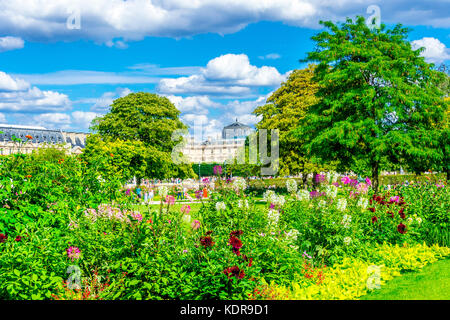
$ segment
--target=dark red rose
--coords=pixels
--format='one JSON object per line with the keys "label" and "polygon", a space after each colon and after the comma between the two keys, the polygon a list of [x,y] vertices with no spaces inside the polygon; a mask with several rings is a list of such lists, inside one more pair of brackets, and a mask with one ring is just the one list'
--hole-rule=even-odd
{"label": "dark red rose", "polygon": [[239,267],[235,266],[227,268],[223,271],[228,278],[228,279],[232,280],[233,278],[240,279],[244,278],[245,274],[245,272],[244,271],[239,269]]}
{"label": "dark red rose", "polygon": [[20,242],[22,238],[19,234],[15,239],[16,242]]}
{"label": "dark red rose", "polygon": [[242,230],[238,230],[236,231],[232,231],[230,234],[230,236],[238,237],[243,234],[243,231]]}
{"label": "dark red rose", "polygon": [[399,213],[399,214],[402,219],[406,219],[404,218],[406,217],[404,212],[404,208],[401,208],[398,213]]}
{"label": "dark red rose", "polygon": [[6,241],[7,240],[7,236],[4,234],[0,233],[0,243],[2,243]]}
{"label": "dark red rose", "polygon": [[374,212],[376,211],[374,207],[372,207],[368,208],[369,211]]}
{"label": "dark red rose", "polygon": [[201,237],[200,240],[201,245],[206,248],[208,247],[212,247],[215,243],[210,236],[203,236],[205,237]]}
{"label": "dark red rose", "polygon": [[234,248],[239,249],[242,247],[242,242],[239,238],[232,236],[229,240],[229,244]]}
{"label": "dark red rose", "polygon": [[397,228],[398,232],[402,234],[405,234],[406,232],[406,225],[405,225],[401,223],[400,223]]}
{"label": "dark red rose", "polygon": [[372,220],[372,223],[374,223],[378,221],[378,218],[375,216],[373,216],[371,220]]}

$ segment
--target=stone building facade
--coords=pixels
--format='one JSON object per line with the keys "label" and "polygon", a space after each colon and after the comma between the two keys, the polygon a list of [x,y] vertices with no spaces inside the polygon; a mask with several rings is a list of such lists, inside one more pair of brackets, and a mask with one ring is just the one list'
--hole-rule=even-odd
{"label": "stone building facade", "polygon": [[56,146],[67,151],[67,153],[80,154],[85,146],[87,135],[86,133],[65,132],[60,130],[52,130],[41,127],[22,126],[14,125],[4,125],[0,124],[0,155],[7,155],[20,152],[23,153],[31,153],[32,151],[42,147]]}
{"label": "stone building facade", "polygon": [[182,151],[184,155],[188,158],[191,163],[224,163],[225,161],[234,159],[243,147],[244,149],[246,137],[253,131],[250,127],[237,121],[236,122],[223,128],[222,133],[222,139],[218,138],[214,139],[210,137],[205,141],[201,142],[197,142],[192,138],[189,139]]}

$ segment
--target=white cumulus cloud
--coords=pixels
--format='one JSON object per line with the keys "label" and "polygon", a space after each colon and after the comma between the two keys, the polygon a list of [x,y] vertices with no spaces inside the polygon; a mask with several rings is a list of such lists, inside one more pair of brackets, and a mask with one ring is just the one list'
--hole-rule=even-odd
{"label": "white cumulus cloud", "polygon": [[4,37],[0,37],[0,52],[3,52],[13,50],[20,49],[24,47],[24,42],[21,38],[15,37],[8,36]]}
{"label": "white cumulus cloud", "polygon": [[450,59],[450,49],[445,46],[440,40],[432,37],[424,37],[424,38],[417,40],[411,42],[413,49],[418,49],[424,46],[425,50],[421,54],[427,61],[433,63],[438,64]]}

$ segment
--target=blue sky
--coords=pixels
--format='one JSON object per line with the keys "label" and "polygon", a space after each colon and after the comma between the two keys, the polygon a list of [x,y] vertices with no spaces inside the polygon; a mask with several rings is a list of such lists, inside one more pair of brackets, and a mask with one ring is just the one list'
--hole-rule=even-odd
{"label": "blue sky", "polygon": [[[374,4],[380,8],[381,21],[389,25],[399,22],[414,29],[409,35],[413,45],[427,47],[424,55],[431,63],[448,63],[450,52],[448,1],[356,1],[310,1],[292,0],[262,1],[202,0],[191,2],[175,0],[128,0],[77,0],[0,0],[0,123],[35,125],[74,131],[87,131],[92,118],[106,113],[112,101],[131,92],[146,91],[167,96],[181,112],[181,119],[192,128],[202,121],[206,135],[217,135],[222,127],[238,118],[242,122],[252,125],[258,121],[251,113],[256,106],[264,104],[265,100],[286,78],[291,70],[304,67],[298,60],[314,47],[310,37],[319,31],[318,20],[342,21],[345,17],[368,16],[367,7]],[[74,28],[67,27],[68,20]]]}

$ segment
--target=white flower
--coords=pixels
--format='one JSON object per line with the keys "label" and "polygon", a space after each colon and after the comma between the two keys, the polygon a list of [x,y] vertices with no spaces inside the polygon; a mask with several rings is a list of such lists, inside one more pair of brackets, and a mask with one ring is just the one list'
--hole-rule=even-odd
{"label": "white flower", "polygon": [[268,215],[267,215],[269,222],[269,224],[274,225],[276,225],[278,223],[279,217],[280,214],[278,210],[272,210],[272,209],[268,211]]}
{"label": "white flower", "polygon": [[281,195],[277,196],[276,195],[275,201],[273,203],[278,206],[281,207],[285,204],[285,197]]}
{"label": "white flower", "polygon": [[164,186],[160,186],[162,187],[159,187],[158,192],[161,197],[162,198],[166,198],[167,194],[168,196],[169,191],[168,187]]}
{"label": "white flower", "polygon": [[244,206],[247,210],[249,207],[249,205],[248,200],[244,200],[240,199],[242,200],[238,200],[238,208],[243,208]]}
{"label": "white flower", "polygon": [[235,189],[242,190],[246,189],[247,186],[246,183],[245,179],[241,177],[237,177],[233,182],[233,186]]}
{"label": "white flower", "polygon": [[340,198],[339,200],[338,198],[337,205],[336,204],[337,208],[337,209],[341,211],[345,211],[347,204],[347,200],[344,198]]}
{"label": "white flower", "polygon": [[286,182],[287,191],[290,193],[295,193],[297,190],[297,184],[296,180],[292,179],[288,179]]}
{"label": "white flower", "polygon": [[331,183],[335,183],[337,181],[338,175],[336,172],[332,171],[326,173],[327,179],[331,185]]}
{"label": "white flower", "polygon": [[343,241],[346,245],[349,245],[351,243],[352,239],[351,238],[347,236],[347,237],[344,238]]}
{"label": "white flower", "polygon": [[334,199],[337,195],[338,189],[335,185],[327,185],[325,191],[327,196]]}
{"label": "white flower", "polygon": [[182,221],[185,222],[186,224],[190,224],[191,220],[191,216],[189,214],[185,214],[184,216],[183,214]]}
{"label": "white flower", "polygon": [[263,195],[263,199],[267,201],[268,203],[272,203],[271,200],[273,200],[276,195],[274,191],[272,190],[267,190]]}
{"label": "white flower", "polygon": [[409,224],[413,222],[412,216],[411,218],[410,216],[407,220],[407,221]]}
{"label": "white flower", "polygon": [[304,190],[299,190],[297,194],[297,196],[298,200],[303,201],[309,201],[310,199],[310,193],[306,190],[302,189]]}
{"label": "white flower", "polygon": [[327,204],[328,203],[324,200],[320,200],[317,207],[320,208],[324,208]]}
{"label": "white flower", "polygon": [[263,196],[263,197],[267,202],[268,204],[272,204],[281,207],[285,204],[285,200],[284,196],[280,195],[281,196],[276,195],[276,193],[275,192],[271,190],[267,190]]}
{"label": "white flower", "polygon": [[352,219],[350,215],[344,215],[342,220],[341,223],[342,225],[343,223],[344,228],[348,228],[350,225]]}
{"label": "white flower", "polygon": [[365,210],[367,207],[368,203],[368,199],[361,197],[358,201],[357,206],[360,207]]}
{"label": "white flower", "polygon": [[289,242],[294,242],[298,239],[299,231],[295,229],[292,229],[288,231],[290,232],[285,233],[286,235],[286,240]]}
{"label": "white flower", "polygon": [[216,210],[218,211],[227,209],[226,208],[226,206],[224,202],[217,202],[216,205]]}
{"label": "white flower", "polygon": [[422,223],[422,218],[418,217],[417,219],[416,217],[416,221],[420,224]]}

